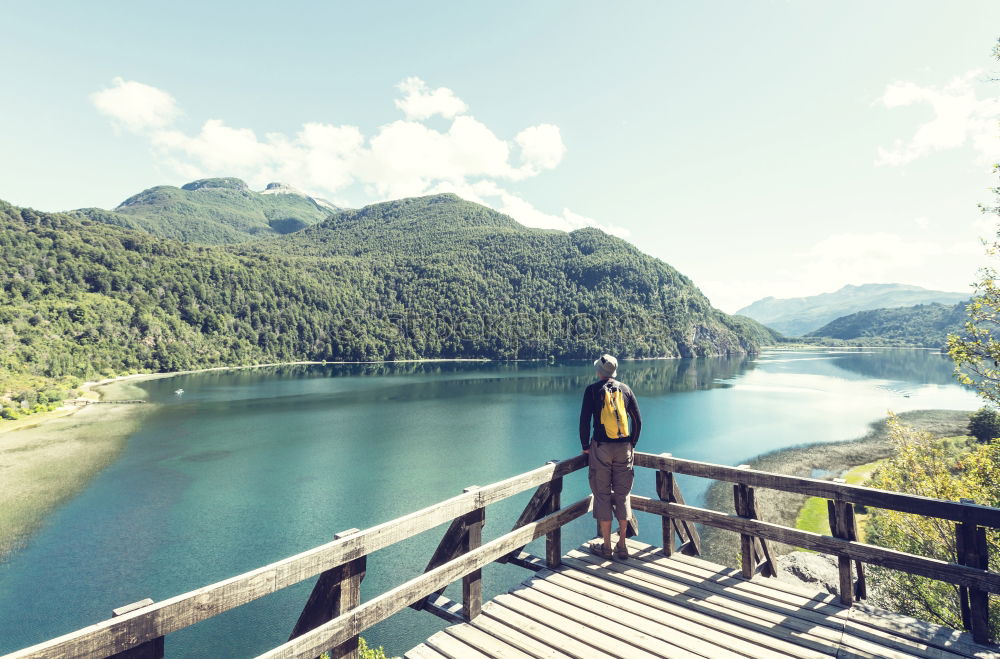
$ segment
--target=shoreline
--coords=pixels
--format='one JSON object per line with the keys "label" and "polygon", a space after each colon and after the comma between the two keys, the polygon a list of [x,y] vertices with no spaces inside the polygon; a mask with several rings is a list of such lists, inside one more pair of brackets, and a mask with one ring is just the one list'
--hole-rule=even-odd
{"label": "shoreline", "polygon": [[[68,404],[52,411],[30,416],[0,428],[0,471],[3,475],[4,486],[0,492],[0,562],[21,546],[42,526],[51,511],[79,493],[93,477],[114,461],[125,447],[128,437],[137,430],[143,417],[156,406],[117,404],[108,400],[105,405],[83,404]],[[88,401],[100,400],[117,381],[87,382],[81,386]]]}
{"label": "shoreline", "polygon": [[[148,401],[147,393],[136,383],[190,374],[300,365],[335,365],[391,363],[488,362],[488,359],[455,358],[451,359],[417,359],[357,362],[345,361],[300,361],[217,367],[172,372],[138,373],[82,383],[80,396],[65,401],[59,408],[0,423],[0,472],[5,486],[0,489],[0,563],[26,543],[56,508],[79,494],[94,477],[117,459],[126,446],[128,438],[138,430],[144,417],[158,407]],[[115,404],[126,400],[144,400],[144,404]]]}
{"label": "shoreline", "polygon": [[[893,453],[883,417],[869,424],[870,431],[860,438],[791,446],[754,457],[746,462],[753,469],[803,477],[826,478],[842,477],[850,469],[889,457]],[[914,410],[897,415],[902,422],[919,430],[932,433],[936,437],[942,437],[967,434],[967,424],[972,411],[952,410]],[[795,528],[799,513],[809,496],[758,487],[755,491],[758,514],[762,520]],[[732,567],[739,567],[739,536],[731,532],[706,526],[701,528],[703,558]],[[730,483],[714,481],[705,494],[705,506],[710,509],[733,514],[732,487]],[[792,546],[769,541],[769,549],[775,558],[800,549]],[[823,471],[823,475],[813,475],[815,471]]]}

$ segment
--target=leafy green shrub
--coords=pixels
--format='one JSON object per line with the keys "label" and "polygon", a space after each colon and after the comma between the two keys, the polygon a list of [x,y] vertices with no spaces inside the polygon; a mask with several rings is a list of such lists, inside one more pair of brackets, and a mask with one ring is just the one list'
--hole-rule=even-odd
{"label": "leafy green shrub", "polygon": [[995,409],[991,407],[983,407],[976,412],[971,416],[968,428],[970,434],[974,436],[979,442],[988,442],[995,438],[1000,437],[1000,413]]}

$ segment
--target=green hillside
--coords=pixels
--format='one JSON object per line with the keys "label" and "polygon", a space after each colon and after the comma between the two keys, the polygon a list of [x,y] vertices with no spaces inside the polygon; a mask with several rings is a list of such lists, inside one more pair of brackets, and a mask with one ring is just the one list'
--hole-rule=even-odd
{"label": "green hillside", "polygon": [[242,180],[234,178],[214,178],[195,181],[181,187],[161,186],[151,188],[129,198],[113,210],[90,208],[73,211],[72,214],[85,218],[187,242],[218,244],[241,242],[254,238],[290,233],[321,221],[338,208],[286,186],[272,182],[264,192],[253,192]]}
{"label": "green hillside", "polygon": [[215,246],[188,244],[71,215],[44,213],[0,203],[0,282],[6,303],[0,308],[0,369],[11,378],[0,384],[0,397],[19,383],[90,377],[140,371],[161,371],[290,360],[364,360],[447,357],[527,358],[546,357],[588,357],[605,350],[626,358],[754,353],[769,334],[760,325],[716,311],[686,277],[626,242],[591,228],[568,233],[525,228],[506,216],[449,194],[378,204],[354,211],[343,211],[303,231],[266,240]]}
{"label": "green hillside", "polygon": [[967,318],[966,308],[968,300],[954,305],[926,304],[907,307],[867,310],[841,317],[808,334],[804,338],[831,338],[863,343],[867,345],[882,345],[939,348],[944,347],[948,333],[961,333]]}

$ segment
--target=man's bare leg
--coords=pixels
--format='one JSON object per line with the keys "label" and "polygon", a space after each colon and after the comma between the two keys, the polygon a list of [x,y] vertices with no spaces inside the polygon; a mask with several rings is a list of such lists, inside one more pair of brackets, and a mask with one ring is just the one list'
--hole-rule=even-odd
{"label": "man's bare leg", "polygon": [[598,525],[599,531],[603,540],[605,550],[609,553],[612,551],[611,534],[611,520],[605,521],[598,520]]}
{"label": "man's bare leg", "polygon": [[[628,520],[618,520],[619,527],[618,536],[618,547],[624,549],[626,546],[627,526]],[[608,545],[610,548],[610,539]]]}

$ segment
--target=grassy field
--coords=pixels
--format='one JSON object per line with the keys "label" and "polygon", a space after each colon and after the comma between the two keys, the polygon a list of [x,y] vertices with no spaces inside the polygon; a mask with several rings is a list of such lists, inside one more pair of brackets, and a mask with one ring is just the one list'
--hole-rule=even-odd
{"label": "grassy field", "polygon": [[[809,497],[800,510],[795,524],[796,528],[826,535],[831,535],[828,512],[827,499],[818,497]],[[885,459],[880,459],[872,462],[854,467],[841,476],[848,484],[859,485],[864,485],[878,467],[883,463]],[[856,513],[855,517],[858,528],[859,541],[864,542],[864,521],[867,517],[867,514]]]}
{"label": "grassy field", "polygon": [[[747,462],[754,469],[790,475],[809,477],[816,470],[822,470],[835,477],[857,469],[851,478],[868,478],[864,470],[889,457],[892,451],[883,419],[871,424],[869,433],[857,439],[792,447],[759,456]],[[950,410],[922,410],[903,413],[898,416],[903,423],[942,438],[954,438],[966,433],[970,412]],[[801,511],[808,500],[807,496],[774,490],[759,488],[755,490],[757,509],[763,520],[787,526],[798,526]],[[739,552],[739,536],[733,533],[703,526],[702,535],[705,558],[724,565],[737,567]],[[706,493],[706,506],[711,509],[734,514],[731,484],[716,481]],[[821,505],[815,502],[807,513],[806,523],[814,525],[810,530],[829,534],[828,526],[823,530],[814,527],[826,521],[826,505],[824,499]],[[798,548],[770,542],[772,554],[781,555]]]}

